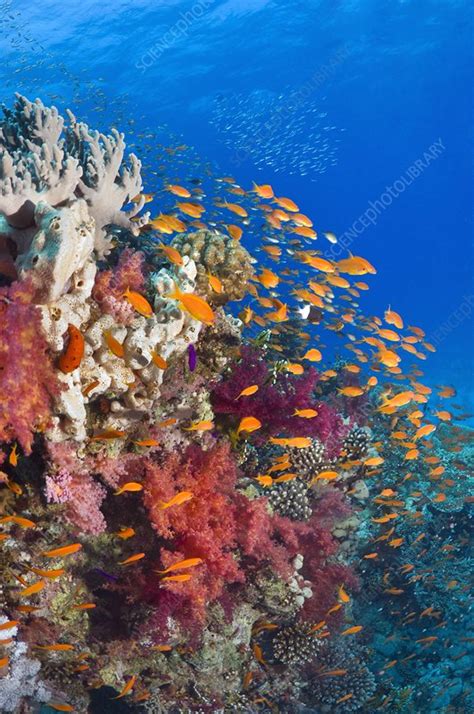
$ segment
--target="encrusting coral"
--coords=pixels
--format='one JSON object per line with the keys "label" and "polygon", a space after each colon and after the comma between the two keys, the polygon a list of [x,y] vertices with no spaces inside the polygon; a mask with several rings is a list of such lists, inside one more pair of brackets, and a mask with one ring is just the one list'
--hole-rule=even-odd
{"label": "encrusting coral", "polygon": [[[196,286],[211,299],[214,304],[222,305],[230,301],[240,300],[247,294],[249,281],[254,274],[254,270],[249,253],[239,242],[230,236],[202,229],[194,233],[178,235],[172,240],[172,245],[183,256],[189,256],[197,265]],[[209,284],[209,274],[218,278],[222,287],[221,292],[215,292]]]}

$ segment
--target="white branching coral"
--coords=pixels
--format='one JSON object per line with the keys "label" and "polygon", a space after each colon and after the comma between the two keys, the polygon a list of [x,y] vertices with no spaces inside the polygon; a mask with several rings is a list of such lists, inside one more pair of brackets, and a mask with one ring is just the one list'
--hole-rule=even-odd
{"label": "white branching coral", "polygon": [[[51,694],[46,685],[39,680],[38,675],[41,665],[39,660],[32,659],[27,656],[28,645],[17,639],[19,629],[15,626],[8,629],[2,629],[2,639],[13,641],[5,649],[5,653],[9,659],[0,679],[0,712],[20,712],[20,706],[27,696],[38,702],[48,702],[51,698]],[[0,613],[0,626],[8,622],[9,618]]]}
{"label": "white branching coral", "polygon": [[[132,223],[143,207],[144,200],[139,200],[128,212],[121,209],[142,190],[141,162],[131,153],[128,166],[125,160],[125,144],[123,135],[114,130],[110,136],[89,130],[86,124],[77,121],[73,114],[69,111],[70,126],[67,126],[55,107],[45,107],[40,100],[31,101],[18,94],[13,110],[4,108],[4,118],[0,123],[0,221],[2,234],[10,226],[12,238],[16,243],[21,236],[15,229],[27,230],[31,239],[32,229],[36,227],[36,210],[38,202],[44,202],[55,208],[71,205],[81,198],[86,201],[90,216],[95,222],[95,249],[99,255],[105,255],[109,247],[106,228],[110,225],[122,226],[136,233],[147,218],[146,214]],[[24,244],[18,248],[23,253]]]}

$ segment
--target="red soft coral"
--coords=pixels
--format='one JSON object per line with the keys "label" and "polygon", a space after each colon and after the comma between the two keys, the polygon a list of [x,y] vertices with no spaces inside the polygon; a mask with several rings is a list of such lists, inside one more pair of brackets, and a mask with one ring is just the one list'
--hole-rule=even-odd
{"label": "red soft coral", "polygon": [[[192,579],[183,584],[170,582],[159,588],[156,574],[150,577],[145,596],[159,606],[161,624],[167,619],[161,616],[167,607],[168,616],[173,615],[190,630],[198,628],[204,623],[207,605],[211,602],[226,596],[226,587],[244,582],[256,564],[266,563],[272,566],[276,572],[285,577],[291,573],[291,561],[298,550],[298,532],[307,530],[303,524],[296,525],[284,518],[270,515],[267,510],[265,498],[251,501],[235,489],[237,470],[228,444],[222,441],[206,452],[192,445],[183,453],[174,452],[166,456],[160,465],[149,459],[146,466],[144,500],[153,528],[166,544],[160,554],[161,564],[166,567],[182,558],[198,557],[203,559],[203,564],[192,570]],[[168,501],[180,491],[192,491],[193,498],[181,505],[163,509],[158,506],[161,501]],[[163,592],[164,588],[172,591],[175,597],[171,598]]]}
{"label": "red soft coral", "polygon": [[[188,582],[184,590],[182,583],[169,583],[165,586],[179,594],[185,593],[182,604],[198,622],[204,619],[206,603],[219,597],[225,584],[244,580],[233,554],[237,545],[236,534],[235,507],[231,498],[236,478],[236,468],[226,444],[220,444],[206,452],[195,446],[189,447],[184,455],[174,452],[168,456],[160,468],[150,460],[146,468],[144,500],[153,527],[158,535],[166,539],[172,547],[175,561],[183,557],[201,557],[205,563],[194,571],[192,581]],[[158,502],[170,500],[177,493],[184,490],[191,491],[194,498],[180,506],[160,510]],[[173,559],[169,551],[163,551],[163,564],[168,565]]]}
{"label": "red soft coral", "polygon": [[32,302],[32,290],[28,281],[14,283],[8,288],[0,288],[0,441],[17,440],[27,454],[31,452],[34,431],[46,425],[49,419],[52,398],[59,393],[60,387],[57,377],[57,372],[48,353],[48,346],[41,330],[41,312]]}
{"label": "red soft coral", "polygon": [[143,291],[145,285],[144,266],[144,255],[140,252],[135,252],[127,248],[120,255],[118,263],[115,269],[102,271],[97,274],[92,295],[101,307],[102,312],[112,315],[118,323],[128,324],[134,318],[135,314],[133,307],[123,296],[127,288],[139,292]]}
{"label": "red soft coral", "polygon": [[[320,499],[309,522],[296,522],[269,512],[266,498],[251,500],[236,490],[237,469],[227,443],[219,442],[206,452],[193,444],[184,451],[162,454],[160,464],[151,458],[145,459],[144,502],[153,528],[162,541],[162,547],[156,569],[164,569],[184,558],[200,557],[204,562],[189,571],[191,579],[185,582],[162,582],[154,571],[148,575],[143,597],[158,608],[150,623],[151,635],[158,639],[165,637],[170,617],[195,634],[204,626],[208,604],[217,600],[228,604],[241,584],[250,581],[261,566],[268,566],[278,575],[286,579],[293,573],[292,561],[298,552],[304,555],[304,576],[314,583],[316,609],[328,608],[334,600],[334,579],[342,578],[344,567],[334,566],[327,560],[337,552],[338,542],[330,535],[333,519],[347,514],[348,507],[340,494],[331,492]],[[192,500],[167,508],[160,508],[160,503],[168,501],[181,491],[192,491]]]}

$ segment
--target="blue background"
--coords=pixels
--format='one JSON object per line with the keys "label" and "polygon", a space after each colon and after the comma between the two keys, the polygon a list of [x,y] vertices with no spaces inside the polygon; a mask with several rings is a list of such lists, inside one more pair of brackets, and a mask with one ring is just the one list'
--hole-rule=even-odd
{"label": "blue background", "polygon": [[[46,100],[52,95],[60,109],[70,104],[77,114],[104,129],[115,123],[122,130],[136,133],[165,123],[206,160],[216,161],[224,175],[232,173],[241,184],[250,187],[252,180],[273,183],[277,194],[293,197],[303,211],[313,217],[317,228],[341,234],[375,201],[440,137],[446,149],[357,239],[352,248],[376,265],[378,273],[361,302],[364,312],[380,314],[390,303],[409,323],[422,326],[432,337],[470,299],[469,313],[474,309],[472,274],[473,217],[472,57],[473,15],[470,2],[434,0],[332,0],[325,2],[302,0],[206,0],[166,2],[117,0],[42,0],[37,4],[27,0],[0,3],[0,98],[11,106],[14,90]],[[300,87],[329,63],[342,47],[347,55],[288,120],[290,131],[296,121],[303,134],[314,131],[314,106],[320,107],[335,130],[329,134],[329,142],[337,142],[337,163],[320,174],[301,176],[257,168],[252,157],[236,166],[234,151],[226,145],[226,133],[215,125],[216,96],[232,97],[248,111],[256,96],[278,97]],[[472,373],[473,317],[469,314],[440,342],[437,354],[421,365],[432,383],[454,383],[472,410],[474,389]],[[275,131],[274,150],[278,156],[279,136]]]}

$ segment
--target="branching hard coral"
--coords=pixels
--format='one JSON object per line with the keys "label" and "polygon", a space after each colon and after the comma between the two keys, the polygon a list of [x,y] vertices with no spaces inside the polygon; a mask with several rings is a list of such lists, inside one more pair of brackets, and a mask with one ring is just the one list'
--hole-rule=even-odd
{"label": "branching hard coral", "polygon": [[[261,422],[262,428],[254,434],[257,441],[263,441],[266,437],[279,435],[316,437],[325,442],[330,441],[332,451],[340,446],[339,438],[342,431],[342,421],[329,405],[318,402],[313,395],[313,391],[318,381],[317,371],[311,368],[301,376],[288,375],[279,373],[273,381],[268,364],[258,350],[244,345],[241,352],[241,359],[233,368],[229,376],[216,386],[212,394],[212,402],[216,414],[232,416],[235,426],[240,418],[252,415]],[[313,408],[318,412],[316,418],[304,419],[295,415],[296,410]],[[258,385],[259,389],[256,393],[244,399],[239,398],[241,391],[251,385]]]}
{"label": "branching hard coral", "polygon": [[38,309],[31,304],[32,286],[28,281],[14,283],[10,288],[0,288],[0,390],[2,395],[0,409],[0,441],[18,440],[25,452],[30,453],[35,430],[46,428],[50,417],[52,401],[60,392],[60,387],[57,377],[57,372],[48,353],[48,346],[41,330],[41,315]]}
{"label": "branching hard coral", "polygon": [[[180,254],[190,256],[197,265],[197,285],[200,291],[208,297],[214,304],[223,305],[231,300],[241,300],[247,292],[248,283],[254,272],[250,255],[241,243],[230,236],[206,230],[200,230],[196,232],[177,235],[172,242],[172,247],[178,250]],[[209,283],[209,274],[218,278],[222,286],[222,292],[214,291]]]}
{"label": "branching hard coral", "polygon": [[73,196],[82,171],[77,158],[68,155],[60,138],[63,129],[64,121],[55,108],[47,108],[38,100],[32,102],[18,94],[14,109],[3,108],[5,118],[0,123],[0,213],[6,217],[10,225],[22,228],[32,226],[34,209],[38,200],[43,200],[54,206],[62,203]]}

